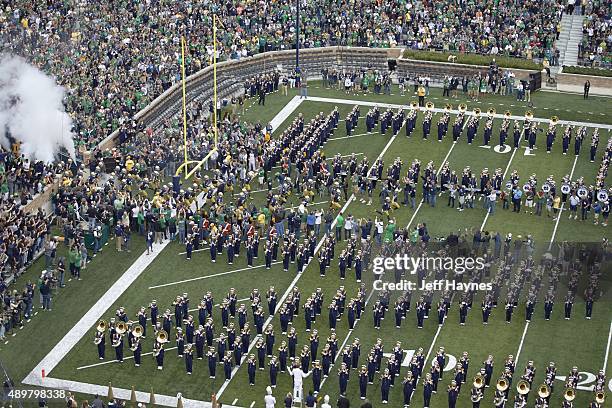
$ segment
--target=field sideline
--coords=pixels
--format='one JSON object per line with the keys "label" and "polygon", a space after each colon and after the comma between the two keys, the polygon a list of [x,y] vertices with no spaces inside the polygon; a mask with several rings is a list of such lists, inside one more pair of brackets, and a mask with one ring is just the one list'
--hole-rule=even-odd
{"label": "field sideline", "polygon": [[[263,391],[268,383],[267,372],[258,373],[256,386],[247,392],[246,369],[237,369],[231,382],[224,384],[219,373],[214,381],[208,380],[206,363],[195,361],[194,375],[187,381],[183,363],[171,351],[166,354],[168,368],[157,374],[149,361],[137,370],[130,363],[87,366],[97,362],[90,329],[101,315],[108,318],[122,304],[130,315],[155,297],[164,310],[177,293],[188,292],[194,308],[203,292],[210,290],[219,301],[230,286],[236,288],[241,299],[246,299],[253,286],[264,292],[273,284],[281,295],[297,285],[305,295],[321,286],[328,300],[341,283],[337,278],[337,268],[334,264],[325,279],[320,279],[311,264],[302,274],[286,273],[276,264],[270,270],[245,268],[244,258],[230,266],[223,262],[211,265],[207,252],[197,253],[189,265],[184,259],[184,247],[168,242],[146,261],[140,256],[145,244],[136,238],[132,254],[117,254],[109,246],[87,268],[83,282],[74,282],[55,298],[54,312],[45,315],[45,321],[38,316],[0,349],[0,356],[10,375],[21,379],[31,372],[27,383],[37,383],[42,369],[50,376],[41,384],[71,387],[80,393],[105,392],[109,381],[128,392],[132,384],[143,393],[137,396],[146,402],[151,388],[159,395],[158,404],[174,406],[177,386],[189,400],[208,401],[211,393],[219,393],[224,405],[263,407]],[[549,360],[557,361],[560,375],[566,375],[571,365],[580,363],[581,371],[592,373],[606,367],[608,379],[612,373],[606,365],[609,353],[610,317],[604,310],[610,310],[610,276],[605,276],[603,297],[597,303],[593,321],[582,320],[583,306],[576,304],[576,318],[566,323],[557,312],[549,325],[539,317],[526,325],[520,307],[511,325],[504,324],[502,313],[497,313],[487,328],[481,326],[476,312],[465,327],[456,326],[456,308],[451,311],[448,323],[441,327],[430,320],[422,331],[414,331],[414,314],[410,315],[401,330],[395,330],[387,318],[380,335],[389,349],[399,339],[406,351],[423,347],[429,358],[443,344],[456,357],[466,349],[473,357],[468,381],[487,354],[494,353],[499,365],[507,353],[519,356],[519,373],[528,359],[535,360],[540,379]],[[599,162],[589,163],[586,148],[580,157],[561,156],[557,142],[550,156],[545,156],[542,135],[538,139],[538,150],[526,155],[523,149],[502,154],[466,144],[463,138],[455,145],[448,136],[439,144],[433,131],[428,140],[421,140],[420,115],[412,138],[406,139],[402,129],[397,137],[367,134],[362,119],[350,138],[346,138],[342,123],[323,149],[329,158],[336,154],[367,156],[371,161],[379,155],[387,165],[400,156],[406,166],[416,157],[424,164],[431,160],[438,169],[446,162],[459,172],[467,164],[478,174],[483,167],[503,169],[505,174],[517,168],[522,180],[534,172],[540,181],[552,174],[557,180],[567,174],[593,181]],[[421,203],[415,211],[403,206],[393,214],[402,226],[425,222],[434,236],[446,235],[451,229],[479,228],[517,235],[531,233],[545,249],[552,240],[597,241],[610,235],[606,228],[561,217],[556,220],[499,210],[491,217],[480,207],[460,213],[446,206],[446,196],[442,196],[435,209]],[[355,103],[377,102],[407,105],[412,97],[347,95],[342,92],[320,88],[315,82],[308,98],[276,120],[279,125],[274,137],[300,112],[308,119],[320,112],[327,114],[337,103],[342,120]],[[609,116],[610,100],[603,97],[589,103],[588,112],[582,97],[537,93],[533,95],[535,117],[558,114],[562,120],[581,120],[605,124],[612,123]],[[369,309],[354,330],[348,330],[345,320],[338,323],[337,333],[341,340],[350,343],[356,337],[362,341],[362,357],[378,335],[372,329],[372,317]],[[293,92],[288,96],[273,95],[267,98],[265,107],[249,104],[244,119],[269,121],[294,97]],[[506,98],[491,97],[477,105],[494,105],[499,114],[508,109],[520,117],[527,108]],[[371,207],[350,198],[343,209],[357,217],[372,216],[378,200]],[[75,346],[65,356],[55,354],[54,361],[46,360],[33,367],[57,342],[63,351],[69,343]],[[336,374],[324,381],[322,392],[335,398],[338,390]],[[290,377],[279,377],[277,400],[290,390]],[[98,388],[78,388],[74,384],[53,382],[59,378],[89,384],[98,384]],[[359,287],[352,278],[342,282],[351,297]],[[358,392],[356,376],[351,375],[348,394],[354,398]],[[374,403],[380,400],[379,387],[377,383],[367,390]],[[329,332],[324,318],[316,324],[323,340]],[[41,265],[37,262],[21,280],[37,275]],[[445,397],[439,394],[432,402],[432,407],[444,407]],[[327,197],[315,199],[314,207],[328,208]],[[578,348],[575,333],[591,333]],[[607,140],[609,133],[600,131],[600,153]],[[391,402],[400,402],[400,387],[395,386]],[[501,119],[494,120],[493,143],[497,137]],[[578,394],[577,403],[586,403],[590,393]],[[443,107],[444,99],[432,96],[437,109]],[[49,323],[54,322],[44,336],[35,334]],[[265,193],[254,193],[255,201],[262,205]],[[295,327],[303,334],[303,319],[299,318]],[[20,358],[25,351],[32,359],[27,363]],[[561,109],[542,105],[553,100]],[[290,207],[299,205],[298,197],[293,197]],[[278,320],[275,315],[270,321],[278,329]],[[193,402],[187,401],[186,406],[201,406]],[[368,300],[372,302],[375,294],[371,290]],[[350,99],[345,102],[323,98]],[[93,304],[105,292],[108,296]],[[555,338],[546,346],[544,339]],[[59,341],[72,328],[65,341]],[[460,397],[467,403],[466,391]],[[363,105],[362,117],[369,108]],[[554,397],[559,397],[560,382]],[[306,379],[305,391],[311,383]],[[300,345],[306,341],[301,335]]]}

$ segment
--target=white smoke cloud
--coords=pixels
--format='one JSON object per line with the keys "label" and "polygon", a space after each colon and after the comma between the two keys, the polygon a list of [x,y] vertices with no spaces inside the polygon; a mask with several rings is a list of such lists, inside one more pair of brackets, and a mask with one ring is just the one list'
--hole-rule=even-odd
{"label": "white smoke cloud", "polygon": [[56,154],[63,146],[74,159],[75,153],[72,130],[72,118],[66,113],[62,102],[65,92],[64,88],[56,84],[54,80],[35,67],[29,64],[21,57],[2,55],[0,59],[0,143],[6,149],[10,149],[10,142],[6,136],[6,128],[13,138],[21,142],[20,152],[32,160],[53,161]]}

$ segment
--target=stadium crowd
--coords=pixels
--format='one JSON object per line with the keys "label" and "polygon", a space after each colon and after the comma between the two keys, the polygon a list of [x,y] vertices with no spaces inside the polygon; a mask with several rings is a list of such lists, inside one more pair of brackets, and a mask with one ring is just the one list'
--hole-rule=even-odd
{"label": "stadium crowd", "polygon": [[[87,7],[78,2],[49,1],[45,2],[11,1],[4,0],[0,9],[0,37],[3,41],[2,51],[21,55],[56,78],[68,90],[65,103],[68,111],[75,117],[76,145],[90,151],[103,138],[129,121],[132,116],[180,78],[180,34],[186,35],[188,45],[186,61],[188,75],[208,65],[212,52],[212,13],[219,15],[218,51],[220,59],[235,59],[263,51],[291,48],[295,37],[294,28],[295,12],[293,2],[262,3],[258,11],[252,3],[226,3],[213,10],[213,3],[123,1],[120,8],[100,0]],[[455,4],[451,2],[360,2],[357,7],[326,1],[308,2],[302,10],[302,46],[350,45],[375,47],[404,46],[421,49],[441,49],[542,59],[553,48],[557,23],[564,8],[555,1],[547,0],[543,2],[501,1],[495,9],[476,3]],[[325,16],[320,12],[324,9],[329,11]]]}
{"label": "stadium crowd", "polygon": [[582,60],[582,64],[596,67],[609,68],[612,63],[611,46],[612,48],[612,25],[610,21],[610,13],[609,4],[601,1],[588,1],[582,8],[582,15],[584,16],[583,27],[583,37],[581,42],[578,46],[578,59]]}

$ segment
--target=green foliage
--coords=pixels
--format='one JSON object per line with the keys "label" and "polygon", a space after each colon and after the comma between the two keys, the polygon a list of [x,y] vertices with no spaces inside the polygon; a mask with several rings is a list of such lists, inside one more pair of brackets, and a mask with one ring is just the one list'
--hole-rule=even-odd
{"label": "green foliage", "polygon": [[530,70],[541,70],[543,66],[530,60],[518,58],[496,55],[488,55],[452,53],[448,52],[425,51],[413,50],[409,49],[404,51],[404,58],[422,60],[441,62],[448,62],[451,55],[456,57],[454,63],[461,64],[488,66],[493,58],[501,68],[512,68]]}
{"label": "green foliage", "polygon": [[563,73],[572,74],[588,75],[593,76],[612,77],[612,70],[608,69],[596,68],[584,67],[574,66],[569,67],[563,67]]}

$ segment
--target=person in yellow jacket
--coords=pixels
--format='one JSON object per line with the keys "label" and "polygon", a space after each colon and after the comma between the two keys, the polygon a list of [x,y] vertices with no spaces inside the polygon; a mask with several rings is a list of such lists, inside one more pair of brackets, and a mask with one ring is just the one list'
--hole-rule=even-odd
{"label": "person in yellow jacket", "polygon": [[418,97],[419,102],[418,102],[420,107],[424,107],[425,105],[425,98],[426,92],[425,87],[421,84],[421,86],[420,84],[417,91]]}

